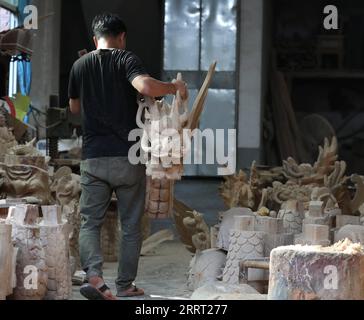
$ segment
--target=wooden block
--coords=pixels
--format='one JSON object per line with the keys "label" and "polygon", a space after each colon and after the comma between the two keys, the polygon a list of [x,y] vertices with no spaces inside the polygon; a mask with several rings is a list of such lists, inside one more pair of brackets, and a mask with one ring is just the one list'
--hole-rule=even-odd
{"label": "wooden block", "polygon": [[255,229],[255,217],[253,216],[235,216],[234,218],[235,220],[234,229],[238,231],[254,231]]}
{"label": "wooden block", "polygon": [[324,248],[315,246],[292,246],[276,248],[272,251],[270,259],[270,278],[269,285],[268,300],[364,300],[364,257],[363,248],[359,245],[355,245],[347,241],[331,247]]}
{"label": "wooden block", "polygon": [[54,226],[62,224],[62,210],[60,206],[42,206],[41,209],[42,209],[43,219],[43,225],[52,226]]}
{"label": "wooden block", "polygon": [[360,225],[360,218],[359,216],[341,215],[337,215],[336,218],[336,227],[339,228],[340,228],[346,225]]}

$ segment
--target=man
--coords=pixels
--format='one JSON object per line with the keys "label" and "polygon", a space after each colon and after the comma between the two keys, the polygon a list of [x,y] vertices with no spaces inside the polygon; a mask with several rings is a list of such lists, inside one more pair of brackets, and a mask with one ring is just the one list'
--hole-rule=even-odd
{"label": "man", "polygon": [[102,270],[103,261],[100,245],[100,232],[111,197],[114,191],[118,200],[118,208],[123,234],[120,247],[118,275],[116,285],[118,298],[143,295],[144,291],[133,284],[136,277],[142,241],[141,226],[141,219],[144,212],[145,194],[145,167],[141,165],[134,166],[129,163],[127,156],[132,143],[128,141],[129,132],[136,128],[137,92],[145,96],[157,97],[180,92],[183,99],[187,97],[186,83],[179,81],[169,83],[161,82],[149,76],[138,57],[134,54],[125,50],[127,30],[122,20],[115,14],[102,14],[95,17],[92,26],[97,50],[85,55],[75,62],[70,75],[69,88],[70,108],[72,113],[81,113],[83,129],[83,157],[81,165],[81,179],[82,193],[80,201],[81,222],[80,239],[80,254],[82,266],[87,274],[87,284],[81,287],[81,292],[87,299],[100,299],[115,300],[116,298],[104,282]]}

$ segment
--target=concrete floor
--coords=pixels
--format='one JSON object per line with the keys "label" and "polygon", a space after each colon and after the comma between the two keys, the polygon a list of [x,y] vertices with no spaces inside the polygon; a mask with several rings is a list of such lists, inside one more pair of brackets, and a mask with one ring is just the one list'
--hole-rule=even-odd
{"label": "concrete floor", "polygon": [[[152,221],[152,232],[167,228],[173,230],[177,236],[175,241],[163,243],[152,253],[147,256],[143,256],[140,260],[138,276],[136,280],[136,284],[144,289],[146,294],[143,298],[132,298],[135,300],[171,299],[175,298],[182,299],[187,299],[193,294],[186,287],[189,264],[192,258],[192,254],[188,252],[179,240],[172,220]],[[218,189],[222,180],[214,179],[187,179],[176,183],[175,190],[175,197],[179,200],[184,202],[192,208],[204,214],[206,222],[211,226],[217,223],[217,215],[219,211],[225,211],[224,205],[218,193]],[[115,293],[115,280],[117,268],[117,263],[106,263],[104,266],[104,277],[106,282]],[[84,298],[80,295],[78,286],[74,286],[73,300],[83,300]]]}

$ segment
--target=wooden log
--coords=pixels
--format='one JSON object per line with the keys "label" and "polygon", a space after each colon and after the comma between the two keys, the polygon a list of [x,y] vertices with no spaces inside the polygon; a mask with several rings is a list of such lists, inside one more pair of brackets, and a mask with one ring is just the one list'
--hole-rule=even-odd
{"label": "wooden log", "polygon": [[363,247],[359,244],[354,244],[348,240],[344,240],[331,247],[311,246],[300,246],[302,245],[283,247],[277,248],[272,251],[270,259],[270,277],[268,299],[273,300],[364,300],[364,254]]}
{"label": "wooden log", "polygon": [[13,247],[11,239],[12,227],[10,224],[0,223],[0,300],[5,300],[8,295],[12,293],[12,285],[11,281],[12,277],[13,251]]}

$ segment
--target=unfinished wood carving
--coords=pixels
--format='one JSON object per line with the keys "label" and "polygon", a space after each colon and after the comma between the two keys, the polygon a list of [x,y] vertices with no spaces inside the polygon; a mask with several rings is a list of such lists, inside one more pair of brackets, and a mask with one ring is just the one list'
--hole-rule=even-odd
{"label": "unfinished wood carving", "polygon": [[33,197],[39,200],[42,204],[46,205],[52,202],[49,185],[49,177],[48,172],[43,169],[30,165],[19,165],[11,166],[0,163],[0,176],[2,176],[3,182],[0,192],[6,194],[10,198],[18,198]]}
{"label": "unfinished wood carving", "polygon": [[69,249],[69,227],[62,219],[62,214],[61,207],[57,206],[42,206],[43,219],[40,225],[40,239],[45,251],[48,278],[47,285],[47,291],[45,299],[50,300],[67,300],[71,298],[72,294],[72,280],[70,260]]}
{"label": "unfinished wood carving", "polygon": [[37,150],[35,146],[36,142],[36,139],[34,139],[28,143],[24,145],[16,145],[11,148],[7,150],[5,157],[4,163],[9,166],[20,165],[29,165],[37,167],[48,171],[48,163],[50,159],[49,157],[45,157]]}
{"label": "unfinished wood carving", "polygon": [[190,263],[190,267],[188,277],[188,281],[187,285],[189,289],[193,291],[209,283],[215,282],[220,278],[222,278],[223,271],[226,263],[226,254],[224,251],[216,249],[210,249],[198,253],[194,256]]}
{"label": "unfinished wood carving", "polygon": [[79,206],[79,201],[81,193],[80,176],[72,173],[72,170],[68,167],[60,167],[55,174],[51,186],[51,190],[56,200],[56,203],[62,207],[62,213],[63,217],[68,223],[70,227],[69,238],[70,255],[74,264],[71,271],[75,271],[80,268],[79,247],[79,235],[81,220]]}
{"label": "unfinished wood carving", "polygon": [[178,233],[182,242],[190,252],[195,253],[198,251],[202,251],[210,248],[211,245],[210,232],[209,228],[204,220],[203,215],[191,209],[187,206],[178,200],[174,199],[174,218],[177,230]]}
{"label": "unfinished wood carving", "polygon": [[225,176],[224,178],[225,182],[221,185],[220,189],[220,193],[223,199],[225,204],[228,208],[241,207],[249,208],[254,209],[255,205],[255,200],[252,188],[249,182],[246,174],[241,170],[240,170],[238,174],[231,176]]}
{"label": "unfinished wood carving", "polygon": [[16,285],[16,279],[15,275],[16,261],[17,249],[13,248],[12,237],[12,227],[10,224],[6,224],[4,221],[0,221],[0,284],[0,301],[6,299],[6,297],[11,295]]}
{"label": "unfinished wood carving", "polygon": [[[256,258],[264,258],[264,233],[260,232],[252,231],[246,231],[232,230],[230,236],[230,242],[229,253],[228,251],[226,266],[223,273],[223,281],[232,284],[239,284],[240,280],[240,268],[239,263],[243,260],[251,259]],[[249,273],[249,281],[262,280],[264,276],[264,272],[260,270],[255,270]]]}
{"label": "unfinished wood carving", "polygon": [[273,209],[279,209],[284,202],[291,200],[295,200],[299,201],[303,203],[307,203],[310,201],[312,190],[312,186],[302,185],[298,185],[293,182],[288,182],[285,184],[280,183],[282,182],[274,181],[273,186],[266,189],[266,201],[261,203],[261,205],[268,206],[268,203],[270,203],[269,207]]}
{"label": "unfinished wood carving", "polygon": [[233,208],[223,213],[221,213],[221,221],[218,227],[219,230],[217,238],[217,248],[223,249],[223,250],[227,251],[229,250],[230,242],[230,232],[233,228],[234,230],[235,222],[235,217],[238,216],[252,216],[254,215],[251,209],[247,208]]}
{"label": "unfinished wood carving", "polygon": [[355,184],[356,190],[355,196],[354,197],[350,202],[350,206],[351,212],[352,214],[359,213],[360,213],[360,208],[363,206],[364,202],[364,184],[363,177],[362,177],[358,175],[354,175],[351,177],[351,181]]}
{"label": "unfinished wood carving", "polygon": [[363,247],[364,245],[364,226],[358,225],[346,225],[341,228],[335,233],[335,242],[338,242],[343,240],[348,239],[354,243],[360,243]]}
{"label": "unfinished wood carving", "polygon": [[153,219],[162,219],[169,218],[172,214],[173,204],[174,184],[174,180],[160,179],[152,179],[151,177],[147,177],[146,205],[146,212],[149,217]]}
{"label": "unfinished wood carving", "polygon": [[151,252],[157,247],[164,242],[174,240],[174,235],[172,231],[170,230],[162,230],[152,235],[143,241],[143,243],[141,251],[141,255],[145,255]]}
{"label": "unfinished wood carving", "polygon": [[12,132],[9,128],[0,125],[0,162],[4,162],[4,158],[8,151],[10,149],[18,144]]}
{"label": "unfinished wood carving", "polygon": [[313,166],[309,164],[298,164],[293,158],[289,158],[285,161],[283,161],[283,173],[288,180],[304,185],[313,184],[323,185],[324,177],[330,175],[334,169],[334,165],[338,158],[338,146],[336,137],[334,137],[330,143],[328,139],[325,139],[325,143],[323,147],[319,146],[319,154],[318,158],[316,162]]}
{"label": "unfinished wood carving", "polygon": [[[47,292],[48,270],[46,262],[45,250],[42,244],[40,236],[40,227],[37,223],[39,218],[38,206],[30,206],[20,205],[9,210],[9,216],[7,221],[11,224],[13,229],[12,234],[12,239],[15,245],[19,250],[17,258],[16,271],[16,285],[13,296],[17,300],[41,300],[45,298]],[[35,276],[34,278],[28,277],[31,273]]]}
{"label": "unfinished wood carving", "polygon": [[289,200],[282,205],[282,209],[279,211],[278,216],[279,219],[283,219],[283,224],[286,232],[289,233],[296,234],[300,234],[302,231],[302,225],[304,217],[304,209],[302,203],[296,200]]}
{"label": "unfinished wood carving", "polygon": [[[175,96],[171,106],[164,100],[160,101],[147,97],[143,99],[138,99],[139,108],[137,114],[137,124],[139,128],[143,129],[143,135],[141,141],[141,147],[147,156],[147,175],[155,179],[180,180],[183,173],[183,158],[189,151],[191,137],[183,134],[183,129],[189,129],[193,130],[197,128],[198,122],[202,113],[210,84],[216,67],[216,62],[211,67],[192,109],[191,115],[188,112],[188,101],[183,101],[179,92]],[[182,80],[181,74],[178,74],[177,79]]]}

